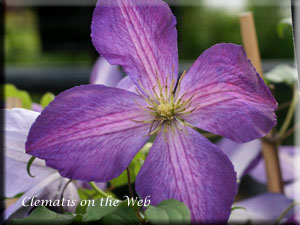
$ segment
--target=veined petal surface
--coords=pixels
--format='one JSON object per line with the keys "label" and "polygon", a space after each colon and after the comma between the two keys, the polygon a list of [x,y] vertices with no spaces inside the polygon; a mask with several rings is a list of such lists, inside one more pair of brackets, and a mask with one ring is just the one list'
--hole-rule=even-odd
{"label": "veined petal surface", "polygon": [[187,127],[186,132],[175,129],[175,134],[170,128],[167,132],[165,138],[162,131],[157,137],[136,179],[136,189],[139,195],[143,198],[150,196],[151,204],[155,205],[164,200],[169,199],[176,199],[185,203],[190,208],[193,222],[197,224],[218,223],[225,223],[229,217],[231,211],[231,207],[237,190],[236,174],[231,163],[225,154],[215,145],[191,128]]}
{"label": "veined petal surface", "polygon": [[102,85],[84,85],[67,90],[56,97],[43,111],[31,128],[29,134],[26,144],[26,151],[30,154],[45,160],[48,166],[58,169],[61,175],[73,179],[91,181],[104,182],[116,177],[122,173],[127,167],[135,155],[142,147],[146,142],[148,138],[146,135],[150,127],[150,123],[140,123],[134,121],[142,121],[152,119],[149,113],[142,110],[136,103],[143,105],[145,104],[143,98],[131,92],[115,88],[109,88]]}
{"label": "veined petal surface", "polygon": [[215,45],[204,52],[195,62],[182,80],[179,96],[188,93],[182,98],[187,99],[193,96],[191,109],[195,109],[192,113],[183,117],[186,121],[199,128],[229,138],[237,143],[247,142],[265,135],[276,125],[276,116],[274,112],[277,107],[277,103],[263,80],[253,67],[242,47],[237,45],[224,43]]}
{"label": "veined petal surface", "polygon": [[94,11],[91,28],[92,32],[91,35],[93,43],[98,52],[112,64],[117,65],[121,65],[125,71],[142,92],[144,92],[140,86],[139,80],[148,92],[152,92],[152,88],[158,85],[157,80],[157,75],[164,86],[168,76],[167,84],[171,84],[172,69],[175,81],[177,79],[178,67],[177,32],[175,27],[176,20],[169,7],[166,3],[160,0],[99,0]]}

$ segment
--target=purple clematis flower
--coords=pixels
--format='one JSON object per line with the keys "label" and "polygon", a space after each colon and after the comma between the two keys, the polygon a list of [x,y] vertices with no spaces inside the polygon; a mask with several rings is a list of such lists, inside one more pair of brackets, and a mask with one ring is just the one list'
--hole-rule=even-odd
{"label": "purple clematis flower", "polygon": [[[266,184],[267,180],[264,162],[261,151],[261,140],[254,140],[250,142],[242,144],[237,143],[230,140],[226,138],[222,138],[217,144],[224,152],[229,158],[233,164],[236,171],[239,179],[248,174],[252,176],[255,180],[261,183]],[[290,182],[295,182],[300,180],[299,174],[296,171],[296,166],[300,161],[300,148],[296,146],[279,146],[279,157],[281,169],[282,177],[283,181],[289,184],[290,189],[293,189]],[[291,193],[290,191],[287,193]]]}
{"label": "purple clematis flower", "polygon": [[232,163],[237,174],[237,179],[241,179],[251,171],[261,160],[261,141],[258,139],[245,143],[242,144],[234,142],[227,138],[222,138],[217,144],[218,147],[228,156]]}
{"label": "purple clematis flower", "polygon": [[[45,166],[45,161],[36,158],[31,166],[31,172],[36,177],[31,177],[27,174],[26,167],[31,156],[25,153],[25,143],[30,127],[39,114],[40,113],[29,110],[19,108],[5,109],[5,130],[4,128],[5,140],[5,190],[4,195],[8,198],[12,198],[18,194],[24,193],[16,202],[7,207],[3,216],[5,220],[12,217],[21,217],[28,214],[32,210],[33,206],[23,207],[22,204],[30,205],[30,198],[48,200],[59,200],[63,189],[68,181],[68,179],[61,177],[56,170]],[[75,200],[75,206],[65,206],[64,209],[70,212],[74,212],[79,199],[75,185],[71,182],[67,187],[62,196],[67,200]]]}
{"label": "purple clematis flower", "polygon": [[[296,163],[300,163],[300,148],[296,146],[280,146],[279,149],[279,156],[282,175],[282,178],[284,182],[289,182],[293,181],[300,180],[300,177],[298,173],[296,173]],[[262,183],[267,183],[267,179],[266,174],[264,162],[263,160],[260,160],[256,167],[252,169],[250,175],[258,181]]]}
{"label": "purple clematis flower", "polygon": [[178,79],[178,64],[176,20],[167,4],[160,0],[99,0],[93,15],[92,28],[92,40],[99,53],[112,64],[121,65],[135,85],[138,94],[117,88],[106,87],[102,85],[85,85],[70,89],[57,96],[43,111],[31,128],[26,145],[26,151],[30,154],[45,160],[48,166],[58,169],[63,176],[75,179],[103,182],[108,181],[120,175],[128,166],[133,158],[152,135],[157,134],[156,138],[147,158],[136,179],[136,190],[142,198],[150,195],[151,203],[155,205],[164,200],[173,198],[183,202],[190,208],[193,222],[197,223],[216,222],[225,222],[229,217],[233,200],[237,190],[236,175],[230,160],[219,148],[192,128],[196,127],[227,137],[237,142],[246,142],[265,135],[276,123],[275,111],[277,104],[264,82],[254,69],[241,46],[230,44],[218,44],[205,51],[196,61],[189,70]]}
{"label": "purple clematis flower", "polygon": [[[262,223],[274,223],[287,208],[294,202],[298,202],[300,198],[300,181],[295,169],[295,165],[300,162],[300,149],[296,146],[279,146],[279,158],[283,180],[286,184],[284,186],[284,195],[280,194],[273,194],[269,193],[265,194],[261,194],[235,203],[236,206],[244,207],[246,211],[241,209],[237,210],[234,210],[230,217],[229,222],[233,223],[246,224],[250,222],[255,224]],[[261,154],[261,140],[254,140],[248,143],[240,144],[233,142],[227,138],[223,138],[218,143],[218,145],[231,160],[237,173],[239,180],[245,175],[251,175],[256,180],[265,184],[267,183],[264,161]],[[288,224],[299,224],[300,207],[297,205],[286,213],[281,223]]]}
{"label": "purple clematis flower", "polygon": [[285,197],[284,195],[276,193],[266,193],[235,203],[235,205],[239,207],[243,207],[245,209],[238,209],[234,210],[230,216],[229,223],[232,224],[275,224],[275,222],[280,222],[280,224],[287,222],[288,219],[294,215],[293,210],[288,211],[280,221],[277,221],[280,217],[283,212],[291,205],[293,201]]}

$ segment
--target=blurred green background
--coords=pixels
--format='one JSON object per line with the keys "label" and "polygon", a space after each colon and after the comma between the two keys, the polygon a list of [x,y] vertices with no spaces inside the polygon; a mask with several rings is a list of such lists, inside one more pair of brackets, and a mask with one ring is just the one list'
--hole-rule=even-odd
{"label": "blurred green background", "polygon": [[[5,62],[8,67],[75,67],[91,67],[97,56],[90,39],[90,25],[94,6],[47,6],[31,5],[23,7],[21,6],[9,7],[8,5],[5,16]],[[177,4],[171,5],[178,22],[177,26],[179,43],[179,55],[181,60],[186,61],[195,60],[203,51],[216,43],[225,42],[229,42],[241,44],[239,21],[238,17],[240,12],[251,10],[254,14],[257,32],[262,59],[293,59],[293,50],[292,31],[287,29],[283,38],[278,36],[277,30],[278,24],[283,18],[290,17],[289,1],[263,1],[267,4],[258,4],[258,1],[246,0],[241,0],[239,5],[235,6],[234,1],[226,1],[222,5],[218,6],[207,0],[199,0],[197,4]]]}

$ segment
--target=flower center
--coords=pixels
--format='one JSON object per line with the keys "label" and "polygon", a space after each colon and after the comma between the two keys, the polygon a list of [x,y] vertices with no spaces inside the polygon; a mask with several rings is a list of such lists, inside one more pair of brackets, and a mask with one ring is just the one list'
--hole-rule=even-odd
{"label": "flower center", "polygon": [[[181,125],[186,125],[181,117],[184,115],[192,113],[196,109],[192,107],[192,101],[193,96],[187,99],[184,99],[184,96],[188,94],[187,92],[179,97],[180,88],[181,80],[186,75],[185,71],[180,78],[177,86],[176,95],[174,90],[175,86],[175,80],[172,78],[171,86],[162,86],[157,75],[157,82],[158,86],[152,87],[153,94],[149,93],[139,81],[139,83],[144,92],[145,93],[141,93],[137,88],[136,90],[139,95],[143,97],[148,104],[146,108],[142,106],[137,103],[142,109],[148,112],[153,116],[153,120],[149,121],[133,121],[144,123],[151,123],[150,131],[148,135],[159,133],[163,128],[164,134],[169,125],[174,131],[174,125],[180,130],[182,130]],[[168,76],[165,83],[168,84]]]}
{"label": "flower center", "polygon": [[157,111],[160,116],[160,117],[165,118],[168,120],[170,120],[174,119],[174,105],[170,103],[162,103],[157,107]]}

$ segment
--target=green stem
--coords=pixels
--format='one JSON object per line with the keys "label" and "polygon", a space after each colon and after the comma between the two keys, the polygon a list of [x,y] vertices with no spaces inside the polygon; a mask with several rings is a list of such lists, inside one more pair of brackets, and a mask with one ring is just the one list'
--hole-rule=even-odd
{"label": "green stem", "polygon": [[299,202],[294,202],[290,204],[282,213],[276,220],[275,223],[275,225],[279,224],[281,220],[285,217],[290,210],[295,207],[295,206],[300,204]]}
{"label": "green stem", "polygon": [[297,123],[296,125],[286,131],[284,135],[278,138],[280,142],[281,141],[283,140],[295,132],[299,129],[300,129],[300,123]]}
{"label": "green stem", "polygon": [[277,112],[284,109],[288,108],[291,103],[291,101],[289,101],[284,103],[283,103],[279,105],[276,111]]}
{"label": "green stem", "polygon": [[98,187],[94,182],[89,182],[89,185],[99,194],[103,197],[106,198],[110,198],[108,197],[112,198],[112,197],[103,191],[99,188]]}
{"label": "green stem", "polygon": [[128,186],[129,194],[132,199],[134,196],[131,183],[130,174],[129,168],[127,166],[126,172],[127,170],[127,174]]}
{"label": "green stem", "polygon": [[[65,185],[62,190],[60,197],[60,200],[62,203],[63,199],[64,193],[69,184],[73,181],[70,179]],[[62,204],[61,203],[60,209],[61,207],[61,212],[64,213],[64,208]]]}
{"label": "green stem", "polygon": [[[127,166],[126,172],[127,170],[127,176],[128,184],[129,194],[132,199],[134,198],[134,196],[131,183],[130,175],[130,171],[128,167]],[[140,214],[139,209],[138,209],[134,206],[132,206],[136,213],[137,218],[138,218],[141,223],[141,224],[145,224],[145,222],[143,218],[142,218]]]}
{"label": "green stem", "polygon": [[31,166],[33,162],[36,158],[37,157],[32,156],[27,163],[27,172],[30,177],[34,178],[35,176],[32,175],[30,171]]}
{"label": "green stem", "polygon": [[280,129],[279,133],[279,137],[282,137],[288,128],[292,120],[296,107],[298,100],[298,90],[296,86],[294,86],[293,95],[292,101],[288,110],[287,116],[286,117]]}

